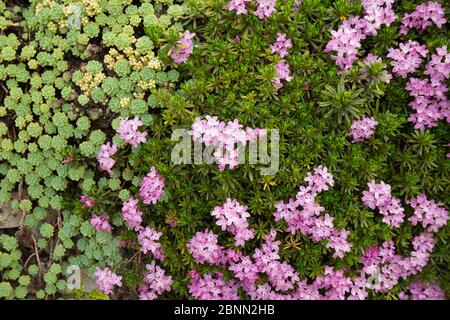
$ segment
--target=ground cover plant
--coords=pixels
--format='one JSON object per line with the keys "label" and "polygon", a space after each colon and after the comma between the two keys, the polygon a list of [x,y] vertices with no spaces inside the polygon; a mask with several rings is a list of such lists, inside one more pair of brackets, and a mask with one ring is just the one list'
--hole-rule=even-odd
{"label": "ground cover plant", "polygon": [[[447,92],[450,74],[449,7],[445,1],[343,0],[150,0],[0,1],[0,272],[0,299],[445,299],[450,295],[448,205],[450,197],[450,103]],[[176,162],[181,140],[210,152],[211,161]],[[239,147],[263,140],[268,140],[267,155],[252,163],[249,155],[240,160]],[[195,147],[184,154],[184,159],[196,158]],[[173,138],[180,129],[186,134]]]}

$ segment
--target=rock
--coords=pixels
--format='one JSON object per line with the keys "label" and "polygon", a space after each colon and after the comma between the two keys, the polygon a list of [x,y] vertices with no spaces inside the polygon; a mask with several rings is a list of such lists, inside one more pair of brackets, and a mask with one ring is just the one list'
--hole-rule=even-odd
{"label": "rock", "polygon": [[20,223],[22,215],[20,211],[13,210],[10,205],[9,202],[0,202],[0,229],[16,228],[20,226]]}

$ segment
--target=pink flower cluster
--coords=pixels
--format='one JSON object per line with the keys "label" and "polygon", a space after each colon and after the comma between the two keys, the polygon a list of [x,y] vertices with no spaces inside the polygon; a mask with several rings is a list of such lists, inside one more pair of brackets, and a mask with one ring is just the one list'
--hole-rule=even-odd
{"label": "pink flower cluster", "polygon": [[408,105],[416,112],[409,115],[408,120],[413,123],[415,128],[423,131],[426,127],[431,128],[437,126],[437,122],[447,115],[447,121],[450,121],[450,116],[449,112],[450,108],[450,102],[444,93],[448,90],[444,83],[436,83],[431,82],[427,79],[422,80],[415,78],[410,78],[406,85],[406,89],[414,99]]}
{"label": "pink flower cluster", "polygon": [[211,231],[207,229],[202,232],[198,231],[195,234],[187,244],[187,248],[194,259],[199,263],[219,264],[223,262],[223,247],[218,244],[218,235]]}
{"label": "pink flower cluster", "polygon": [[[276,6],[277,0],[255,0],[258,6],[256,10],[255,10],[253,14],[263,20],[269,17],[277,11]],[[236,11],[236,15],[244,14],[244,15],[248,13],[246,6],[246,4],[251,2],[254,0],[231,0],[228,4],[228,11]]]}
{"label": "pink flower cluster", "polygon": [[275,85],[278,89],[279,88],[283,87],[282,81],[285,81],[290,82],[293,78],[288,74],[290,74],[290,70],[289,65],[284,61],[279,61],[275,66],[276,75],[272,81]]}
{"label": "pink flower cluster", "polygon": [[201,118],[196,118],[189,132],[193,140],[203,143],[206,147],[214,146],[214,157],[219,164],[219,170],[223,171],[228,164],[230,169],[235,168],[238,164],[239,149],[247,143],[247,141],[253,142],[257,140],[257,138],[266,135],[266,130],[255,128],[257,129],[248,128],[244,129],[242,124],[236,119],[227,123],[218,120],[217,116],[211,116],[207,115],[203,121]]}
{"label": "pink flower cluster", "polygon": [[143,284],[139,286],[139,300],[154,300],[161,294],[165,292],[169,292],[171,290],[172,280],[172,276],[166,276],[164,270],[154,263],[156,262],[153,261],[145,266],[148,271],[144,274]]}
{"label": "pink flower cluster", "polygon": [[236,11],[236,13],[237,15],[244,14],[244,15],[248,13],[247,9],[246,8],[246,3],[254,1],[252,0],[231,0],[228,4],[228,10],[231,11]]}
{"label": "pink flower cluster", "polygon": [[364,18],[367,22],[371,24],[371,27],[375,29],[379,29],[383,24],[388,26],[394,22],[397,18],[393,9],[392,6],[395,0],[362,0],[362,4],[364,8],[366,14]]}
{"label": "pink flower cluster", "polygon": [[222,273],[218,271],[214,274],[208,273],[202,276],[197,271],[193,270],[190,273],[191,282],[188,286],[190,294],[195,298],[199,300],[239,300],[238,290],[239,286],[236,280],[232,280],[228,281],[225,280]]}
{"label": "pink flower cluster", "polygon": [[277,0],[256,0],[256,1],[258,5],[257,9],[254,13],[254,15],[258,17],[262,20],[263,20],[269,17],[274,13],[277,11],[276,6]]}
{"label": "pink flower cluster", "polygon": [[450,122],[450,101],[446,95],[448,88],[445,81],[449,78],[450,72],[450,54],[445,46],[436,49],[437,53],[432,55],[432,59],[426,65],[424,74],[431,78],[422,80],[415,78],[410,78],[406,88],[414,99],[409,104],[415,112],[410,114],[408,120],[411,121],[416,129],[423,130],[427,127],[431,128],[436,126],[439,120],[445,118]]}
{"label": "pink flower cluster", "polygon": [[344,21],[337,31],[331,31],[332,39],[328,42],[324,52],[336,51],[336,55],[330,56],[340,68],[341,71],[350,69],[357,58],[358,49],[361,47],[361,41],[368,36],[373,36],[377,34],[377,30],[383,25],[389,26],[396,18],[395,14],[392,7],[394,0],[364,0],[362,2],[365,12],[364,18],[356,17],[351,17]]}
{"label": "pink flower cluster", "polygon": [[368,139],[373,135],[375,126],[379,123],[372,117],[366,117],[360,120],[355,120],[353,121],[351,126],[350,127],[350,133],[352,137],[352,143],[364,141]]}
{"label": "pink flower cluster", "polygon": [[139,200],[137,199],[130,198],[130,199],[123,203],[122,210],[121,209],[123,218],[131,228],[137,231],[141,228],[142,218],[143,212],[138,208],[138,204]]}
{"label": "pink flower cluster", "polygon": [[274,44],[270,45],[270,49],[272,54],[277,54],[282,58],[283,58],[289,54],[287,50],[292,48],[292,44],[291,40],[286,37],[286,34],[278,32],[276,41]]}
{"label": "pink flower cluster", "polygon": [[361,259],[363,267],[360,273],[364,276],[368,277],[370,288],[378,292],[386,292],[392,289],[401,279],[405,279],[410,276],[419,273],[428,263],[430,255],[434,247],[435,242],[431,235],[423,233],[418,236],[414,237],[412,241],[413,249],[408,257],[402,256],[395,253],[395,246],[393,241],[384,242],[382,246],[369,248]]}
{"label": "pink flower cluster", "polygon": [[450,54],[447,50],[447,46],[444,46],[436,48],[436,54],[432,54],[431,60],[426,64],[424,74],[429,76],[432,83],[438,83],[443,82],[450,77]]}
{"label": "pink flower cluster", "polygon": [[140,186],[139,193],[141,197],[144,204],[149,204],[153,203],[154,204],[158,201],[162,194],[165,185],[164,182],[164,177],[159,174],[156,170],[156,168],[152,166],[150,172],[142,180]]}
{"label": "pink flower cluster", "polygon": [[100,169],[107,172],[111,175],[112,175],[112,170],[111,170],[116,160],[112,159],[112,157],[117,151],[117,146],[108,142],[108,143],[101,145],[99,151],[97,155],[97,160],[99,163]]}
{"label": "pink flower cluster", "polygon": [[106,267],[105,269],[96,268],[95,276],[96,280],[95,280],[98,287],[102,292],[108,295],[112,292],[114,286],[116,285],[120,287],[122,286],[122,277],[117,275]]}
{"label": "pink flower cluster", "polygon": [[414,28],[419,30],[419,32],[423,32],[426,28],[434,24],[436,24],[439,29],[446,23],[445,12],[440,3],[431,1],[427,3],[422,3],[416,7],[416,8],[413,12],[405,14],[402,20],[402,25],[400,29],[400,35],[406,35],[410,29]]}
{"label": "pink flower cluster", "polygon": [[137,116],[133,119],[129,120],[128,117],[124,119],[120,122],[119,127],[115,130],[118,132],[121,139],[136,148],[140,143],[145,143],[146,141],[147,132],[141,132],[137,129],[144,123]]}
{"label": "pink flower cluster", "polygon": [[370,34],[374,34],[370,25],[366,20],[358,17],[351,17],[343,22],[343,24],[339,27],[337,31],[333,30],[331,31],[332,39],[327,44],[324,52],[336,51],[336,55],[331,55],[331,59],[338,65],[341,71],[346,70],[351,68],[353,64],[358,58],[357,56],[358,50],[361,46],[361,41],[365,39]]}
{"label": "pink flower cluster", "polygon": [[347,240],[349,232],[345,230],[339,230],[334,227],[333,222],[334,218],[327,214],[323,216],[321,214],[325,209],[316,202],[317,195],[324,190],[328,190],[329,186],[333,186],[334,182],[332,175],[328,171],[326,167],[319,166],[314,169],[314,173],[308,173],[304,180],[309,183],[307,187],[302,186],[296,196],[296,199],[289,199],[288,204],[281,201],[276,204],[277,211],[274,214],[276,221],[284,220],[288,226],[288,231],[295,233],[299,231],[303,234],[309,236],[313,241],[317,242],[328,239],[327,247],[335,250],[334,257],[343,257],[346,252],[350,252],[351,245]]}
{"label": "pink flower cluster", "polygon": [[332,39],[328,42],[324,52],[336,51],[336,55],[330,56],[342,70],[350,69],[357,58],[358,49],[361,47],[361,41],[368,36],[373,36],[377,34],[377,30],[383,25],[389,26],[396,18],[392,8],[393,0],[383,0],[379,1],[365,0],[362,3],[366,13],[364,18],[356,17],[351,17],[343,22],[337,31],[331,31]]}
{"label": "pink flower cluster", "polygon": [[176,47],[172,49],[171,57],[177,65],[186,62],[190,55],[192,54],[193,50],[193,42],[192,40],[196,34],[189,31],[185,31],[184,33],[180,33],[180,38],[177,43]]}
{"label": "pink flower cluster", "polygon": [[[276,73],[272,81],[277,88],[283,87],[282,81],[286,81],[290,82],[293,78],[290,75],[290,68],[288,63],[282,60],[275,64],[275,71]],[[278,54],[282,58],[288,55],[288,49],[292,48],[292,43],[290,39],[287,39],[285,34],[278,32],[276,41],[270,48],[272,54]]]}
{"label": "pink flower cluster", "polygon": [[[386,69],[386,64],[384,64],[382,60],[379,56],[371,54],[370,52],[364,60],[363,60],[366,65],[371,66],[375,63],[383,64],[384,68],[381,74],[382,78],[385,83],[389,83],[392,78],[392,76]],[[363,79],[369,79],[370,77],[368,73],[363,69],[362,68],[360,72],[362,80]]]}
{"label": "pink flower cluster", "polygon": [[[386,241],[380,246],[375,246],[367,249],[361,259],[362,267],[355,277],[351,278],[345,275],[346,270],[337,270],[330,266],[326,267],[323,275],[319,276],[309,285],[306,280],[301,280],[293,267],[286,262],[281,262],[279,252],[281,242],[276,240],[276,231],[272,229],[266,237],[261,247],[256,249],[252,256],[247,256],[229,249],[225,250],[217,244],[217,236],[210,233],[212,249],[208,247],[207,241],[203,241],[202,249],[193,255],[198,263],[203,263],[207,262],[225,267],[234,274],[234,279],[225,281],[221,273],[201,275],[195,270],[191,271],[191,283],[188,289],[195,299],[238,299],[238,289],[242,288],[253,299],[277,300],[284,299],[304,300],[309,299],[325,299],[329,300],[344,299],[365,299],[368,295],[367,289],[371,289],[377,292],[385,292],[392,289],[400,280],[419,273],[427,264],[434,245],[434,240],[429,234],[423,233],[413,238],[412,243],[413,249],[409,256],[402,256],[395,253],[394,241]],[[260,276],[263,272],[267,277],[267,282],[259,284]],[[212,259],[205,259],[205,255],[201,250],[208,251],[208,255]],[[199,238],[197,233],[193,238],[189,246]]]}
{"label": "pink flower cluster", "polygon": [[160,260],[164,260],[164,253],[161,244],[157,242],[160,238],[162,236],[162,232],[158,232],[150,227],[147,227],[139,229],[138,234],[138,241],[141,246],[140,251],[146,254],[150,252],[156,259]]}
{"label": "pink flower cluster", "polygon": [[223,206],[219,206],[215,207],[211,214],[213,216],[217,219],[216,224],[222,228],[222,230],[226,230],[231,233],[234,237],[236,246],[243,246],[248,239],[253,239],[254,235],[254,230],[248,228],[249,225],[247,219],[250,215],[247,211],[248,206],[241,206],[236,200],[232,200],[228,198],[226,202]]}
{"label": "pink flower cluster", "polygon": [[413,225],[417,225],[420,221],[422,227],[426,228],[428,232],[437,232],[441,228],[446,225],[449,218],[448,211],[443,207],[443,203],[432,200],[427,199],[426,195],[422,194],[412,199],[408,203],[414,210],[413,215],[408,219]]}
{"label": "pink flower cluster", "polygon": [[404,209],[401,205],[400,200],[396,198],[391,195],[391,189],[390,185],[386,184],[382,181],[378,185],[373,179],[368,184],[368,189],[363,192],[362,202],[372,210],[378,209],[380,214],[381,214],[385,217],[381,220],[392,228],[398,228],[403,221],[405,216]]}
{"label": "pink flower cluster", "polygon": [[80,197],[80,201],[82,204],[83,208],[89,208],[95,205],[95,201],[91,199],[87,196],[85,195],[81,195]]}
{"label": "pink flower cluster", "polygon": [[392,59],[391,64],[393,68],[394,75],[399,76],[406,78],[408,74],[416,71],[422,62],[422,58],[426,57],[428,51],[425,45],[421,45],[416,41],[409,40],[408,42],[399,44],[399,49],[389,48],[387,57]]}
{"label": "pink flower cluster", "polygon": [[400,292],[398,296],[400,300],[445,300],[446,298],[445,292],[439,286],[438,282],[432,282],[426,283],[418,281],[414,281],[412,284],[407,287],[410,295],[404,292]]}
{"label": "pink flower cluster", "polygon": [[[368,295],[365,291],[365,277],[359,277],[354,280],[345,276],[343,270],[335,270],[331,267],[327,267],[324,275],[319,277],[310,285],[304,280],[300,280],[298,273],[293,267],[286,262],[281,262],[279,252],[280,241],[275,241],[276,231],[272,229],[265,238],[261,248],[256,249],[251,257],[229,250],[221,251],[222,257],[221,262],[224,267],[228,265],[228,270],[233,272],[235,278],[229,281],[224,281],[222,273],[218,272],[213,276],[209,273],[201,277],[197,271],[191,271],[191,283],[188,289],[195,299],[238,299],[238,289],[242,287],[247,294],[253,299],[264,299],[268,300],[279,299],[350,299],[363,299]],[[257,284],[263,272],[267,277],[267,283]]]}
{"label": "pink flower cluster", "polygon": [[104,213],[100,215],[93,215],[90,220],[91,225],[98,231],[112,232],[112,227],[109,222],[109,216],[105,213]]}

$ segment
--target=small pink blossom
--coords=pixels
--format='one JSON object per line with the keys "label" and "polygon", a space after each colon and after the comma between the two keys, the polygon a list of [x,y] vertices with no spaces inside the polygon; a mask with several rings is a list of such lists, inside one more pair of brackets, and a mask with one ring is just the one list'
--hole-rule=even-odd
{"label": "small pink blossom", "polygon": [[217,264],[221,264],[223,257],[223,248],[218,243],[218,235],[207,229],[202,232],[196,232],[196,233],[187,244],[187,247],[190,253],[197,263],[204,264],[202,263]]}
{"label": "small pink blossom", "polygon": [[81,195],[80,198],[80,202],[82,203],[82,207],[86,209],[87,208],[89,208],[95,205],[95,201],[94,200],[89,198],[89,197],[85,195]]}
{"label": "small pink blossom", "polygon": [[137,199],[130,198],[130,199],[123,203],[122,210],[123,219],[126,221],[131,228],[137,231],[141,228],[142,218],[143,212],[139,209],[137,203],[138,205],[139,200]]}
{"label": "small pink blossom", "polygon": [[413,225],[417,225],[420,222],[423,227],[427,229],[428,232],[437,232],[438,230],[446,225],[449,218],[448,211],[442,206],[445,205],[441,202],[437,202],[433,200],[428,200],[426,195],[422,194],[412,199],[408,203],[414,210],[413,215],[408,219]]}
{"label": "small pink blossom", "polygon": [[164,260],[164,254],[163,249],[161,245],[158,241],[162,235],[162,232],[158,232],[150,227],[141,228],[138,232],[138,241],[141,246],[140,251],[144,253],[144,254],[151,253],[156,259],[160,260]]}
{"label": "small pink blossom", "polygon": [[121,139],[134,147],[138,147],[140,143],[145,143],[146,141],[147,132],[142,132],[138,131],[138,127],[144,123],[137,116],[133,119],[129,120],[128,116],[120,122],[119,127],[115,130],[118,132]]}
{"label": "small pink blossom", "polygon": [[288,64],[284,61],[279,61],[275,66],[276,75],[272,81],[275,85],[278,89],[279,88],[283,87],[282,81],[285,81],[290,82],[293,78],[289,75],[290,73],[290,69]]}
{"label": "small pink blossom", "polygon": [[415,41],[410,40],[405,43],[400,43],[399,48],[395,49],[391,47],[388,51],[387,57],[392,59],[391,64],[393,67],[393,71],[396,76],[400,76],[406,78],[408,74],[416,71],[419,67],[421,63],[423,58],[427,55],[428,51],[425,45],[421,45]]}
{"label": "small pink blossom", "polygon": [[256,0],[256,1],[258,5],[257,9],[254,11],[254,15],[258,17],[262,20],[263,20],[269,17],[274,13],[277,12],[276,7],[277,0]]}
{"label": "small pink blossom", "polygon": [[375,126],[379,123],[372,117],[366,117],[360,120],[355,120],[353,121],[351,126],[350,127],[350,133],[352,136],[352,143],[364,141],[368,139],[373,135]]}
{"label": "small pink blossom", "polygon": [[287,50],[292,48],[292,44],[291,40],[286,37],[286,34],[278,32],[277,34],[277,38],[275,43],[269,47],[271,51],[272,54],[278,53],[281,58],[283,58],[289,54]]}
{"label": "small pink blossom", "polygon": [[226,230],[230,232],[234,237],[236,246],[243,246],[247,240],[254,238],[254,230],[248,228],[249,226],[247,219],[250,215],[247,211],[247,206],[241,206],[236,200],[232,200],[228,198],[226,202],[223,206],[219,206],[215,207],[211,215],[217,219],[216,224],[222,228],[222,230]]}
{"label": "small pink blossom", "polygon": [[177,65],[178,64],[185,63],[193,51],[193,44],[192,40],[196,34],[191,32],[187,30],[183,33],[180,33],[180,38],[177,43],[176,47],[172,49],[171,57]]}
{"label": "small pink blossom", "polygon": [[406,13],[402,19],[402,25],[400,29],[400,35],[406,35],[410,29],[417,28],[421,34],[427,27],[434,25],[433,23],[440,29],[446,22],[444,9],[439,2],[430,1],[428,2],[419,4],[414,11],[410,13]]}
{"label": "small pink blossom", "polygon": [[231,11],[236,11],[236,13],[237,15],[244,14],[244,15],[248,13],[247,9],[246,8],[246,3],[254,1],[252,0],[231,0],[228,4],[228,10]]}
{"label": "small pink blossom", "polygon": [[153,300],[157,298],[161,293],[167,292],[171,290],[172,280],[172,276],[165,276],[165,270],[156,265],[155,261],[150,262],[152,263],[146,265],[147,272],[144,275],[143,284],[139,286],[140,300]]}
{"label": "small pink blossom", "polygon": [[109,217],[105,212],[104,214],[98,215],[93,215],[90,220],[91,225],[98,231],[112,232],[112,227],[109,222]]}
{"label": "small pink blossom", "polygon": [[375,183],[375,180],[371,180],[368,184],[368,189],[363,192],[363,196],[362,200],[364,204],[373,210],[377,208],[379,212],[383,217],[382,221],[388,225],[393,228],[398,228],[403,221],[405,216],[404,209],[401,205],[400,200],[396,198],[391,195],[391,189],[390,185],[384,183],[382,180],[380,184]]}
{"label": "small pink blossom", "polygon": [[141,197],[144,204],[155,204],[159,200],[163,193],[163,190],[165,186],[164,181],[164,177],[159,174],[156,170],[156,168],[152,166],[150,172],[141,181],[139,193]]}
{"label": "small pink blossom", "polygon": [[118,286],[121,287],[122,285],[122,277],[109,270],[108,268],[100,269],[101,268],[96,268],[95,276],[95,280],[98,287],[102,292],[108,295],[112,293],[114,286]]}
{"label": "small pink blossom", "polygon": [[108,142],[108,143],[101,145],[99,151],[97,155],[97,159],[99,163],[100,169],[107,172],[111,175],[112,175],[112,170],[111,170],[115,163],[115,161],[112,157],[117,151],[117,146]]}

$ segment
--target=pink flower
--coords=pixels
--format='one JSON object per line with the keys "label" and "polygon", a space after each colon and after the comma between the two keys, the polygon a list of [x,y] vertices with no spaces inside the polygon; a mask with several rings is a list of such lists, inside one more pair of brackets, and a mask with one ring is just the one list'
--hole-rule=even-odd
{"label": "pink flower", "polygon": [[117,151],[117,146],[108,142],[108,143],[101,145],[99,151],[97,155],[97,159],[101,170],[106,171],[111,175],[112,175],[112,170],[111,170],[116,160],[112,159],[112,157]]}
{"label": "pink flower", "polygon": [[196,262],[201,264],[205,263],[214,264],[219,264],[222,262],[223,254],[223,247],[218,245],[218,236],[211,231],[207,229],[202,232],[196,232],[196,233],[187,244],[187,247],[190,253],[196,261]]}
{"label": "pink flower", "polygon": [[171,290],[172,280],[172,276],[165,276],[165,270],[156,265],[155,261],[153,261],[145,266],[148,271],[144,275],[144,283],[139,288],[140,295],[139,298],[141,300],[153,300],[157,298],[161,293],[167,292]]}
{"label": "pink flower", "polygon": [[137,205],[139,200],[131,198],[130,199],[123,203],[122,210],[123,219],[126,221],[131,228],[137,231],[141,228],[142,218],[143,212],[139,210],[138,206]]}
{"label": "pink flower", "polygon": [[274,13],[277,11],[276,6],[277,0],[256,0],[256,1],[258,5],[257,9],[254,13],[254,15],[258,17],[262,20],[263,20],[269,17]]}
{"label": "pink flower", "polygon": [[419,4],[413,12],[405,14],[402,20],[402,25],[400,29],[400,35],[406,35],[410,29],[414,28],[419,30],[420,34],[428,27],[433,25],[433,23],[437,25],[438,28],[441,28],[446,22],[445,16],[445,12],[443,8],[440,3],[431,1],[427,3],[423,3]]}
{"label": "pink flower", "polygon": [[415,128],[423,131],[426,127],[431,128],[437,126],[437,122],[441,119],[447,117],[447,123],[450,119],[450,100],[446,97],[445,93],[447,90],[447,85],[443,82],[431,82],[428,80],[420,80],[416,78],[410,78],[406,86],[406,90],[409,91],[414,100],[409,103],[409,106],[416,112],[410,114],[408,120],[413,123]]}
{"label": "pink flower", "polygon": [[329,186],[333,186],[334,184],[334,180],[332,174],[328,171],[327,167],[325,167],[321,165],[320,165],[314,169],[314,174],[311,174],[311,172],[308,172],[307,175],[304,179],[305,182],[308,182],[309,186],[310,186],[312,191],[319,193],[325,190],[325,191],[329,189]]}
{"label": "pink flower", "polygon": [[289,66],[286,62],[283,61],[279,61],[275,66],[276,75],[272,81],[274,83],[277,88],[279,88],[283,87],[282,80],[289,82],[293,79],[292,76],[289,75],[290,71]]}
{"label": "pink flower", "polygon": [[149,204],[153,203],[154,204],[158,201],[162,194],[165,186],[164,181],[164,177],[157,173],[156,169],[152,166],[150,172],[142,179],[139,192],[140,195],[144,204]]}
{"label": "pink flower", "polygon": [[192,40],[196,34],[194,33],[190,33],[190,31],[185,31],[184,33],[180,33],[180,40],[178,40],[176,47],[172,50],[171,57],[177,65],[186,62],[189,57],[192,53],[193,51],[193,44]]}
{"label": "pink flower", "polygon": [[158,232],[150,227],[142,228],[138,231],[138,241],[141,246],[140,251],[146,254],[150,252],[156,259],[160,260],[164,260],[164,253],[161,244],[157,242],[160,238],[162,236],[162,232]]}
{"label": "pink flower", "polygon": [[313,241],[317,242],[328,239],[327,247],[335,250],[333,257],[343,257],[343,253],[350,252],[351,244],[347,240],[348,232],[344,230],[339,230],[334,227],[333,222],[334,219],[328,214],[320,215],[325,209],[315,202],[316,196],[324,190],[328,190],[329,186],[333,186],[334,182],[332,174],[328,172],[327,167],[319,166],[314,169],[314,174],[309,172],[304,180],[309,183],[307,187],[300,187],[300,191],[296,194],[296,199],[289,199],[289,203],[279,202],[274,206],[278,209],[274,214],[275,221],[284,220],[288,226],[288,231],[294,233],[298,231],[305,235],[309,236]]}
{"label": "pink flower", "polygon": [[448,211],[443,207],[443,203],[432,200],[427,199],[426,195],[422,194],[412,199],[408,203],[414,210],[413,215],[408,219],[413,225],[417,225],[420,222],[425,229],[426,227],[428,232],[437,232],[438,230],[446,225],[449,218]]}
{"label": "pink flower", "polygon": [[259,273],[259,268],[253,263],[249,257],[244,256],[236,263],[231,263],[229,270],[233,272],[235,277],[240,280],[244,287],[249,289],[254,286],[256,282],[259,278],[258,271]]}
{"label": "pink flower", "polygon": [[431,60],[426,64],[424,74],[429,76],[432,83],[443,82],[450,77],[450,54],[447,50],[447,46],[444,46],[436,48],[436,54],[432,54]]}
{"label": "pink flower", "polygon": [[72,162],[74,158],[72,154],[69,154],[62,162],[62,164],[66,164]]}
{"label": "pink flower", "polygon": [[236,119],[225,124],[225,122],[219,121],[217,117],[207,115],[204,120],[196,118],[189,132],[193,140],[203,143],[208,147],[213,145],[214,149],[213,155],[219,166],[219,170],[223,171],[227,165],[232,169],[238,166],[239,148],[244,145],[249,141],[253,142],[257,141],[257,138],[266,135],[266,130],[255,128],[257,129],[248,128],[244,129],[243,125]]}
{"label": "pink flower", "polygon": [[98,268],[96,268],[95,276],[96,280],[95,280],[97,285],[102,292],[108,295],[112,292],[114,286],[116,285],[120,287],[122,286],[122,282],[121,281],[122,277],[118,276],[107,268],[102,269]]}
{"label": "pink flower", "polygon": [[401,205],[400,200],[396,198],[391,195],[391,189],[390,185],[384,183],[382,180],[380,184],[375,183],[375,179],[368,183],[368,190],[363,191],[363,196],[362,200],[364,204],[373,210],[376,208],[378,209],[380,214],[384,216],[382,221],[388,225],[393,228],[398,228],[403,221],[405,216],[403,207]]}
{"label": "pink flower", "polygon": [[350,69],[357,58],[358,49],[361,47],[361,41],[368,36],[373,36],[377,34],[377,30],[383,25],[389,26],[396,18],[395,14],[392,7],[394,0],[381,0],[379,1],[365,0],[362,3],[366,14],[363,18],[357,17],[351,17],[343,22],[337,31],[331,31],[332,39],[328,42],[324,52],[336,51],[336,54],[331,57],[339,67],[341,71]]}
{"label": "pink flower", "polygon": [[372,117],[366,117],[360,120],[354,120],[350,128],[350,133],[352,136],[352,143],[363,141],[367,140],[369,138],[373,135],[375,126],[379,123]]}
{"label": "pink flower", "polygon": [[218,271],[214,274],[208,273],[202,276],[198,272],[194,270],[190,272],[191,283],[188,286],[189,292],[195,299],[202,300],[239,300],[238,290],[239,286],[236,280],[225,281],[222,274]]}
{"label": "pink flower", "polygon": [[253,0],[231,0],[228,4],[228,10],[231,11],[236,11],[236,13],[237,15],[244,14],[244,15],[248,13],[247,9],[246,8],[246,4],[247,2],[251,2]]}
{"label": "pink flower", "polygon": [[286,38],[286,34],[278,32],[276,42],[272,45],[270,45],[270,49],[272,54],[277,53],[282,58],[283,58],[289,54],[287,50],[292,48],[292,45],[291,40]]}
{"label": "pink flower", "polygon": [[133,119],[129,121],[128,117],[124,119],[120,122],[119,127],[115,130],[118,132],[121,139],[134,147],[138,147],[139,143],[145,143],[146,141],[147,132],[142,132],[138,131],[138,127],[144,123],[137,116]]}
{"label": "pink flower", "polygon": [[361,45],[361,41],[371,34],[376,34],[376,32],[372,25],[365,20],[358,17],[351,17],[343,22],[343,24],[339,27],[337,31],[331,31],[332,39],[328,42],[324,51],[325,52],[335,51],[337,53],[331,56],[341,70],[346,70],[351,68],[353,64],[357,59],[357,52]]}
{"label": "pink flower", "polygon": [[[411,295],[411,300],[446,300],[445,292],[438,286],[440,285],[436,282],[431,282],[427,283],[415,281],[411,284],[407,288]],[[403,300],[408,300],[409,296],[404,292],[400,292],[399,297]]]}
{"label": "pink flower", "polygon": [[392,59],[391,63],[393,67],[393,71],[396,76],[400,76],[404,78],[409,74],[417,70],[421,63],[423,58],[427,55],[428,51],[425,45],[421,45],[415,41],[409,40],[408,42],[400,44],[398,49],[390,48],[387,57]]}
{"label": "pink flower", "polygon": [[235,246],[243,246],[248,239],[253,239],[254,235],[254,230],[248,228],[248,224],[247,219],[250,215],[247,211],[247,206],[241,206],[236,200],[232,200],[228,198],[226,202],[223,206],[219,206],[215,207],[211,215],[217,219],[216,224],[222,228],[222,230],[226,230],[230,232],[235,237]]}
{"label": "pink flower", "polygon": [[104,214],[98,215],[93,215],[90,220],[91,225],[98,231],[103,231],[110,232],[112,231],[112,227],[109,222],[109,217],[105,212]]}
{"label": "pink flower", "polygon": [[95,205],[95,201],[91,199],[87,196],[85,195],[81,195],[80,197],[80,201],[82,204],[83,208],[87,208],[91,207]]}
{"label": "pink flower", "polygon": [[362,4],[365,10],[366,14],[363,18],[371,24],[372,24],[375,29],[379,29],[383,25],[388,26],[394,22],[397,17],[394,12],[392,6],[395,0],[376,0],[378,1],[370,0],[362,0]]}

